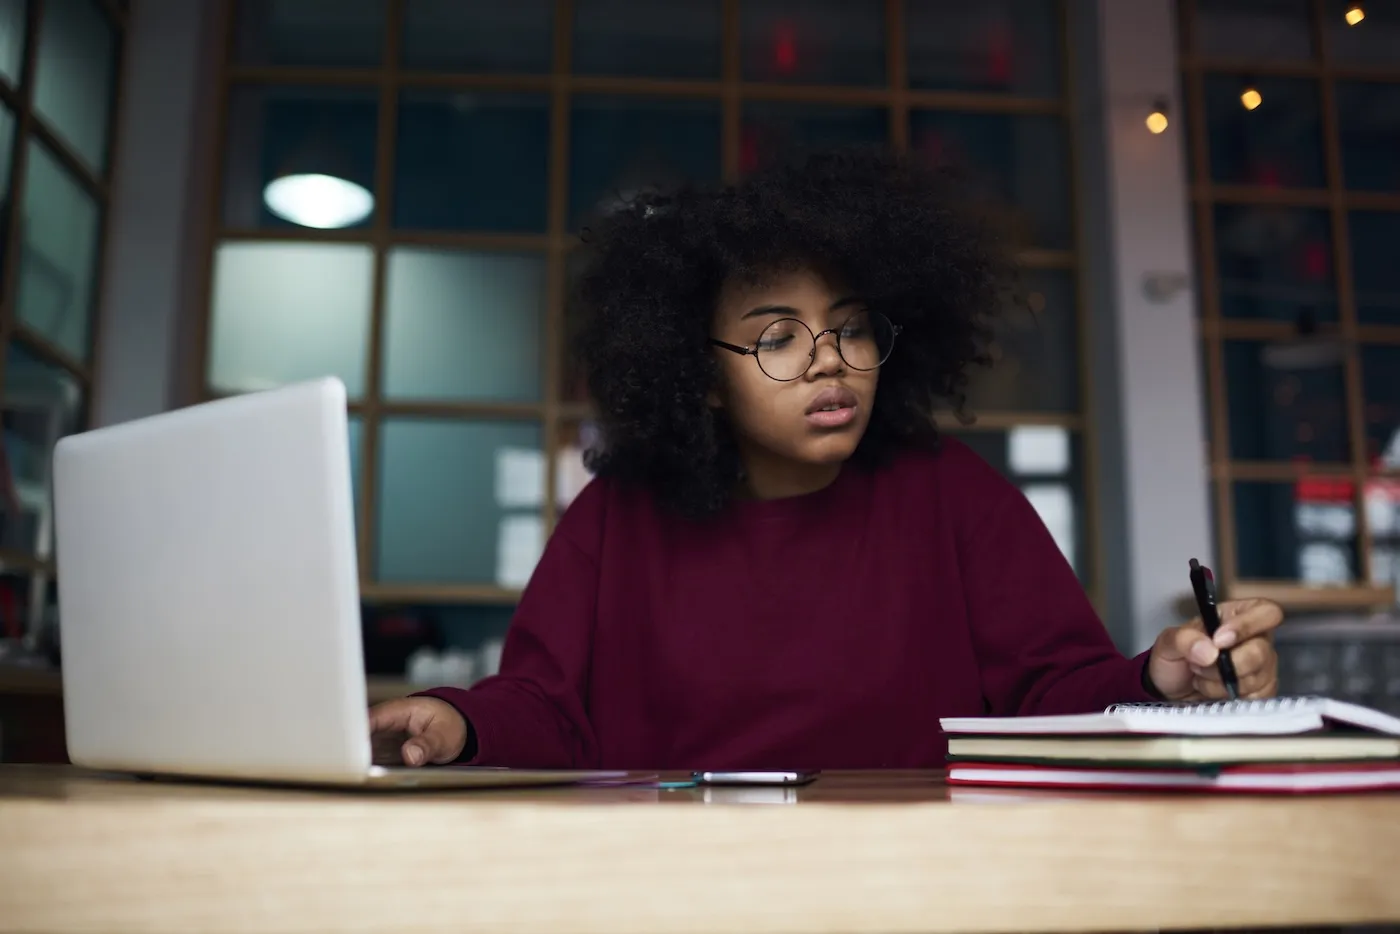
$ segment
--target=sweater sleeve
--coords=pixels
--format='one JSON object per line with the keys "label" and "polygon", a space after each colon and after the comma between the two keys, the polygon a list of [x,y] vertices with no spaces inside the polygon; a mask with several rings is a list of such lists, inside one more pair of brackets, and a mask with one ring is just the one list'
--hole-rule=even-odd
{"label": "sweater sleeve", "polygon": [[596,480],[570,506],[551,538],[522,596],[505,637],[499,673],[466,689],[442,687],[418,693],[447,701],[463,715],[469,726],[469,741],[463,760],[471,765],[525,768],[595,768],[599,750],[586,709],[587,677],[594,625],[598,578],[596,556],[578,541],[596,537],[602,521],[603,496]]}
{"label": "sweater sleeve", "polygon": [[1147,652],[1127,659],[1117,650],[1071,567],[1037,513],[1021,491],[987,465],[980,464],[975,485],[986,487],[987,497],[969,497],[966,501],[992,502],[992,506],[966,522],[961,561],[969,620],[984,695],[991,715],[1004,716],[1096,712],[1113,703],[1156,700],[1146,685]]}

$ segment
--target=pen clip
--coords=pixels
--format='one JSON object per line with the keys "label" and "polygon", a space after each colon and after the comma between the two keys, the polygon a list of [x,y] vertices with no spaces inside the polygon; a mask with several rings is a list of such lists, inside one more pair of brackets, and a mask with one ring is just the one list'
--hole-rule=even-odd
{"label": "pen clip", "polygon": [[1212,607],[1217,604],[1217,592],[1215,579],[1209,567],[1201,566],[1206,594]]}
{"label": "pen clip", "polygon": [[1212,571],[1193,557],[1190,561],[1190,578],[1198,608],[1208,633],[1213,634],[1215,629],[1219,624],[1215,583]]}

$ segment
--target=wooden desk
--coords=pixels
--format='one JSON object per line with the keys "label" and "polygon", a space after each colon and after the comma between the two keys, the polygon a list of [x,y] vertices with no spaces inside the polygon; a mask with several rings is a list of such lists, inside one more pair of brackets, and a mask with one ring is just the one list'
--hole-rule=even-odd
{"label": "wooden desk", "polygon": [[1400,795],[1274,800],[1250,798],[1063,796],[947,790],[929,773],[828,774],[786,802],[752,792],[628,788],[380,795],[153,783],[90,776],[65,767],[0,766],[0,931],[56,932],[500,932],[546,934],[685,934],[807,932],[1079,931],[1400,921]]}

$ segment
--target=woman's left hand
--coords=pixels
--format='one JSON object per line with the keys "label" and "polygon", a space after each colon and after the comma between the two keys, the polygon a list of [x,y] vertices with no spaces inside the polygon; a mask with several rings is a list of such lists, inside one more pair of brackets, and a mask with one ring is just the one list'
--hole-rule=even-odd
{"label": "woman's left hand", "polygon": [[1184,625],[1166,629],[1157,637],[1148,662],[1148,676],[1156,690],[1167,700],[1188,702],[1220,699],[1228,697],[1216,663],[1220,650],[1228,649],[1237,677],[1241,698],[1271,697],[1277,693],[1278,659],[1273,643],[1273,631],[1284,621],[1281,607],[1262,598],[1222,602],[1219,608],[1221,624],[1213,639],[1206,635],[1202,620],[1197,618]]}

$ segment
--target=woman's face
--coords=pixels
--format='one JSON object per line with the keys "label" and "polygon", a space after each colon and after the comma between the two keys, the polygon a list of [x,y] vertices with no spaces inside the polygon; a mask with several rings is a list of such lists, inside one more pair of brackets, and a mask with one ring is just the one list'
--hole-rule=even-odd
{"label": "woman's face", "polygon": [[[727,412],[750,475],[759,463],[783,467],[838,467],[853,454],[870,421],[878,379],[878,368],[856,369],[879,362],[875,339],[861,301],[808,270],[779,274],[759,285],[728,285],[721,291],[711,336],[730,345],[758,349],[758,358],[714,346],[721,373],[721,385],[714,402]],[[812,334],[822,335],[813,348]]]}

